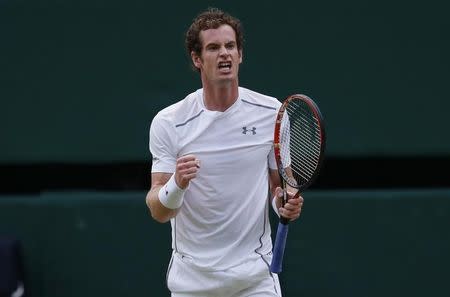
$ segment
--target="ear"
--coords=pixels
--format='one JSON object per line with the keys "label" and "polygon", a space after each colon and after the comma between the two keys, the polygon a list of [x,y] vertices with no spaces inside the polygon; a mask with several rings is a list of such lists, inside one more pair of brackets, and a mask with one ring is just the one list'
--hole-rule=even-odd
{"label": "ear", "polygon": [[239,63],[242,63],[243,59],[243,50],[241,50],[243,49],[239,50]]}
{"label": "ear", "polygon": [[191,58],[193,63],[196,68],[200,69],[201,67],[201,57],[197,55],[193,50],[191,53]]}

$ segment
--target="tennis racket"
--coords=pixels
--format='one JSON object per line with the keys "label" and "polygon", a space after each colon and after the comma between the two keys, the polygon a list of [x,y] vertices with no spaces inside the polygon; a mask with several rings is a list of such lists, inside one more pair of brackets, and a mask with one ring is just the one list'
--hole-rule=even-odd
{"label": "tennis racket", "polygon": [[[325,146],[325,132],[323,118],[318,107],[312,99],[305,95],[299,94],[295,94],[286,98],[279,110],[276,121],[274,133],[274,149],[278,170],[281,178],[284,195],[283,200],[283,206],[287,201],[287,191],[295,193],[294,197],[298,197],[300,193],[310,186],[318,175],[324,158]],[[282,265],[288,231],[289,219],[280,216],[273,252],[273,256],[270,268],[271,272],[278,273],[282,272]]]}

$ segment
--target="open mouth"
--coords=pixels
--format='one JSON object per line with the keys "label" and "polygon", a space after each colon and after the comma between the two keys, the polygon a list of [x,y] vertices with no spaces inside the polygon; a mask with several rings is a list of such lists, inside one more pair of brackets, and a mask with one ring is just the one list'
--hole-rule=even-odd
{"label": "open mouth", "polygon": [[219,62],[218,67],[219,69],[223,69],[230,70],[231,68],[231,62],[229,61],[227,62]]}

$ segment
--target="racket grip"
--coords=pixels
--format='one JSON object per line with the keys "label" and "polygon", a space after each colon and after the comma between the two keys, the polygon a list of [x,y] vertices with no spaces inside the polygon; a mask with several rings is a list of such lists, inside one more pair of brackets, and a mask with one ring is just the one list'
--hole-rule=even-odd
{"label": "racket grip", "polygon": [[270,268],[271,273],[280,273],[282,270],[282,265],[288,230],[289,225],[284,223],[285,222],[279,222],[278,226],[273,252],[273,256]]}

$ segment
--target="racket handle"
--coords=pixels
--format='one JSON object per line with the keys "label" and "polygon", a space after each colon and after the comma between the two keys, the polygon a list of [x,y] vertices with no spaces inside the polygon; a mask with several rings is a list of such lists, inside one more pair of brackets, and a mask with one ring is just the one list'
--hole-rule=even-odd
{"label": "racket handle", "polygon": [[273,256],[270,268],[271,273],[280,273],[282,270],[282,265],[288,230],[289,225],[288,224],[283,222],[282,220],[278,225],[278,226],[274,247],[273,252]]}

